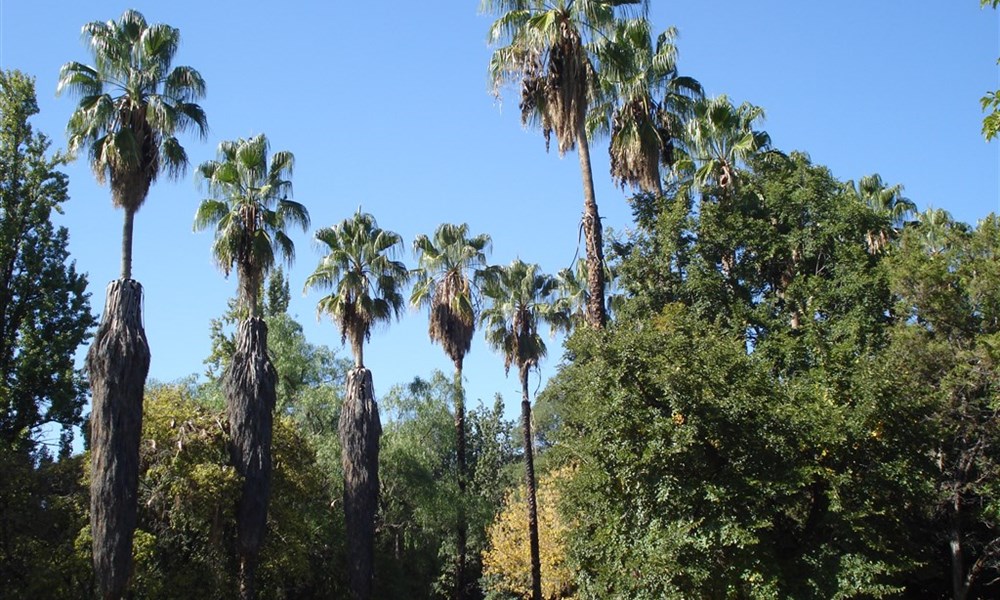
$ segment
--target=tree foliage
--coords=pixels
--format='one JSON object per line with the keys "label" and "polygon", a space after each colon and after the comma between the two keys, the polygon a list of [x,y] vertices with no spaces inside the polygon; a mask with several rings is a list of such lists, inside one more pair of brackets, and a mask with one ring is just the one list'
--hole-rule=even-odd
{"label": "tree foliage", "polygon": [[57,170],[64,159],[48,156],[49,139],[34,131],[28,119],[38,112],[33,81],[18,71],[0,71],[0,452],[29,451],[42,433],[41,426],[62,427],[62,451],[68,452],[74,426],[81,425],[86,386],[73,360],[77,348],[89,338],[94,319],[90,313],[86,276],[77,273],[67,251],[68,230],[52,225],[51,218],[67,199],[67,177]]}

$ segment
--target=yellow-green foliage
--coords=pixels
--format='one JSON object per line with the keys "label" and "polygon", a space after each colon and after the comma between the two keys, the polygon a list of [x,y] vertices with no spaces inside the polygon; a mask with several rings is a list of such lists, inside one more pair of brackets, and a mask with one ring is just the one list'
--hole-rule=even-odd
{"label": "yellow-green foliage", "polygon": [[[523,484],[508,492],[501,510],[488,531],[488,548],[483,554],[483,568],[486,578],[494,582],[497,587],[523,597],[529,597],[531,593],[531,579],[525,487]],[[537,489],[537,508],[543,597],[547,599],[560,599],[573,598],[574,581],[572,571],[566,562],[566,537],[568,528],[558,511],[560,500],[559,481],[571,474],[568,468],[562,468],[539,479]]]}
{"label": "yellow-green foliage", "polygon": [[[149,388],[146,392],[140,472],[139,522],[135,537],[133,589],[137,598],[235,598],[237,594],[235,548],[235,511],[242,483],[230,460],[227,429],[222,410],[208,407],[194,399],[184,386],[166,385]],[[258,574],[258,598],[338,597],[339,577],[333,563],[339,562],[343,538],[337,527],[343,517],[335,510],[323,475],[317,466],[314,451],[287,418],[275,418],[273,440],[274,472],[267,527]]]}

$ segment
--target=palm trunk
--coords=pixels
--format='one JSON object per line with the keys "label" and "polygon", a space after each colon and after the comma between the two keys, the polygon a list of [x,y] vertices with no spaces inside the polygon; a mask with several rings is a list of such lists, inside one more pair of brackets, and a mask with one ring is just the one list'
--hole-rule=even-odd
{"label": "palm trunk", "polygon": [[593,328],[602,329],[606,322],[606,316],[604,302],[604,291],[605,287],[602,228],[595,195],[589,149],[589,145],[584,127],[581,127],[577,137],[578,153],[583,184],[584,201],[583,225],[586,247],[587,283],[588,290],[587,307],[587,321]]}
{"label": "palm trunk", "polygon": [[124,219],[122,241],[121,279],[128,280],[132,278],[132,254],[134,217],[135,211],[125,208],[124,211]]}
{"label": "palm trunk", "polygon": [[522,366],[520,370],[520,377],[522,388],[522,422],[524,449],[525,476],[528,516],[529,542],[531,566],[532,594],[532,600],[542,600],[540,556],[537,511],[536,488],[533,459],[533,439],[531,429],[531,408],[529,399],[528,376],[528,369]]}
{"label": "palm trunk", "polygon": [[150,354],[142,322],[142,286],[129,278],[110,282],[108,287],[104,315],[86,359],[92,394],[91,433],[91,495],[90,518],[93,541],[93,559],[95,576],[101,596],[106,600],[118,600],[126,594],[131,570],[132,544],[137,512],[139,456],[144,386],[150,362]]}
{"label": "palm trunk", "polygon": [[462,380],[462,361],[458,359],[455,363],[454,385],[455,403],[455,420],[457,455],[459,497],[456,551],[457,555],[455,596],[457,600],[464,600],[466,596],[466,585],[465,576],[467,557],[467,533],[466,496],[467,471],[466,464],[465,402]]}
{"label": "palm trunk", "polygon": [[338,431],[342,448],[342,463],[344,475],[344,509],[349,552],[348,563],[351,597],[355,600],[368,600],[372,597],[374,577],[374,549],[375,523],[379,491],[378,468],[379,441],[381,430],[377,404],[374,397],[371,372],[363,367],[356,367],[348,372],[346,393],[339,420]]}
{"label": "palm trunk", "polygon": [[260,548],[265,534],[272,473],[271,448],[277,377],[276,372],[267,354],[267,324],[260,317],[247,319],[241,323],[237,333],[236,352],[223,377],[223,387],[227,402],[227,414],[231,440],[230,453],[237,471],[244,479],[237,511],[237,530],[240,567],[240,600],[250,600],[256,597],[255,578]]}

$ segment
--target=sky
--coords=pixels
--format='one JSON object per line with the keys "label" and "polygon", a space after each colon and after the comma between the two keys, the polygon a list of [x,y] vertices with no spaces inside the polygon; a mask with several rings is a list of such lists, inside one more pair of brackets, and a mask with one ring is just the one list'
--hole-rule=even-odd
{"label": "sky", "polygon": [[[218,142],[265,133],[273,148],[295,154],[294,198],[308,207],[314,229],[336,224],[360,208],[405,238],[407,265],[417,265],[409,247],[417,234],[431,234],[441,222],[468,223],[471,234],[488,233],[493,237],[492,263],[505,264],[518,257],[553,273],[571,264],[578,251],[582,192],[577,155],[546,153],[541,133],[521,127],[515,89],[498,100],[490,94],[486,33],[493,17],[481,13],[476,2],[441,0],[420,3],[201,1],[151,2],[0,0],[0,69],[18,69],[36,78],[40,113],[31,122],[59,148],[65,147],[65,127],[76,99],[55,96],[59,68],[68,61],[93,62],[79,34],[83,23],[117,19],[127,7],[180,29],[182,41],[174,64],[196,67],[207,83],[208,138],[182,137],[192,165],[184,179],[157,181],[136,217],[133,274],[145,287],[145,324],[152,354],[150,377],[165,382],[204,372],[211,319],[223,313],[236,288],[235,277],[225,279],[210,255],[211,232],[193,233],[192,218],[203,194],[193,179],[193,167],[214,157]],[[677,26],[680,72],[698,78],[709,95],[724,94],[765,108],[764,125],[777,149],[804,151],[844,181],[877,172],[890,184],[901,183],[920,209],[943,208],[970,224],[1000,209],[1000,143],[982,139],[979,99],[987,90],[1000,88],[1000,18],[995,10],[980,10],[978,0],[848,0],[820,3],[787,0],[652,2],[649,16],[656,30]],[[112,207],[108,188],[98,186],[84,158],[68,166],[70,198],[57,222],[70,230],[70,254],[89,279],[93,312],[102,311],[105,285],[119,274],[122,213]],[[373,333],[365,354],[378,397],[395,384],[452,367],[442,350],[427,340],[427,313],[411,310],[398,322]],[[347,353],[331,320],[315,316],[319,293],[299,293],[322,255],[309,233],[293,232],[297,253],[289,276],[292,288],[291,313],[303,324],[308,340]],[[488,402],[499,391],[513,416],[520,393],[516,375],[505,379],[502,358],[487,348],[480,333],[465,364],[467,397]],[[631,225],[627,194],[611,183],[605,139],[591,144],[597,198],[606,229],[625,232]],[[560,340],[553,340],[533,389],[554,373],[561,356]]]}

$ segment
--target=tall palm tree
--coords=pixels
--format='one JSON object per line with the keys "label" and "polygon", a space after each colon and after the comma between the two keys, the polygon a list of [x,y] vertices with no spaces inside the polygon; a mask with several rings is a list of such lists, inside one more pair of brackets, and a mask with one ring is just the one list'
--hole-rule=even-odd
{"label": "tall palm tree", "polygon": [[[432,239],[423,234],[414,239],[413,248],[418,257],[417,279],[411,293],[411,304],[418,307],[427,306],[429,310],[429,335],[432,341],[440,344],[454,365],[454,399],[459,491],[464,504],[466,485],[466,460],[465,409],[462,373],[464,357],[470,350],[475,328],[474,283],[486,269],[487,255],[491,247],[491,237],[486,234],[468,238],[468,224],[457,225],[444,223],[437,228]],[[460,508],[457,535],[456,598],[465,598],[465,576],[467,529],[463,504]]]}
{"label": "tall palm tree", "polygon": [[348,372],[346,393],[338,428],[342,448],[345,518],[350,551],[348,576],[354,600],[366,600],[372,597],[375,519],[378,501],[378,457],[381,426],[374,394],[371,373],[364,365],[364,343],[369,337],[373,327],[399,317],[406,306],[402,290],[411,276],[406,266],[393,258],[402,248],[402,238],[396,233],[379,228],[374,216],[359,212],[335,226],[319,230],[315,236],[329,251],[306,281],[306,289],[331,290],[317,303],[318,313],[329,315],[339,326],[342,340],[350,343],[356,366]]}
{"label": "tall palm tree", "polygon": [[550,301],[559,284],[555,278],[541,273],[537,265],[525,263],[516,258],[509,266],[497,269],[484,279],[483,294],[488,304],[481,314],[488,345],[503,354],[507,373],[514,364],[518,369],[522,392],[522,419],[532,584],[532,600],[542,600],[536,493],[533,456],[533,439],[531,431],[531,409],[528,385],[528,376],[546,354],[546,346],[539,332],[539,325],[545,323],[552,328],[568,328],[569,318],[565,311]]}
{"label": "tall palm tree", "polygon": [[91,524],[96,582],[104,598],[117,599],[125,595],[131,570],[132,539],[136,521],[139,449],[144,385],[151,357],[142,323],[142,287],[131,278],[133,218],[161,171],[175,178],[185,171],[188,156],[174,135],[193,128],[203,139],[207,132],[207,117],[196,101],[205,95],[205,84],[198,71],[186,66],[170,68],[181,38],[177,29],[163,24],[148,25],[141,13],[127,9],[117,21],[87,23],[83,28],[95,66],[70,61],[61,68],[57,93],[68,91],[80,98],[66,129],[71,153],[88,150],[91,166],[99,183],[110,182],[113,204],[125,210],[120,279],[109,283],[103,317],[86,360],[92,392],[91,438]]}
{"label": "tall palm tree", "polygon": [[592,135],[600,133],[610,134],[609,150],[612,175],[622,187],[628,185],[650,194],[663,195],[660,166],[672,167],[674,141],[693,112],[693,101],[704,97],[700,83],[693,78],[679,75],[677,67],[676,29],[670,28],[658,35],[654,42],[649,21],[645,19],[627,19],[617,23],[613,35],[603,39],[595,47],[600,67],[598,73],[598,98],[588,117],[588,127]]}
{"label": "tall palm tree", "polygon": [[269,143],[264,133],[254,137],[222,142],[218,148],[218,159],[203,162],[198,168],[198,175],[213,197],[203,201],[196,212],[194,226],[197,231],[214,226],[216,231],[212,250],[218,264],[227,277],[235,266],[239,283],[239,300],[250,318],[260,316],[259,299],[264,279],[276,263],[276,254],[290,265],[294,258],[294,244],[285,232],[286,225],[294,225],[305,231],[310,223],[308,212],[304,206],[289,199],[292,189],[291,178],[294,167],[294,155],[282,150],[269,155]]}
{"label": "tall palm tree", "polygon": [[164,24],[148,24],[141,13],[127,9],[117,21],[93,22],[83,25],[83,34],[88,37],[95,67],[76,62],[66,63],[61,69],[57,93],[67,91],[81,98],[68,123],[69,150],[74,153],[88,148],[91,165],[99,183],[110,182],[113,203],[124,210],[121,279],[131,279],[133,222],[135,214],[145,201],[151,185],[163,170],[172,178],[182,176],[188,164],[187,155],[176,137],[177,133],[194,129],[203,140],[207,134],[207,121],[204,110],[195,102],[205,96],[205,83],[198,71],[188,66],[171,67],[180,39],[179,30]]}
{"label": "tall palm tree", "polygon": [[240,596],[244,599],[255,598],[255,573],[261,544],[265,530],[271,478],[271,444],[277,377],[267,352],[267,325],[260,313],[258,300],[264,279],[275,264],[277,253],[290,266],[294,256],[294,244],[285,232],[287,226],[298,226],[304,231],[309,227],[309,215],[304,206],[289,199],[294,158],[290,152],[282,151],[269,156],[269,143],[264,134],[247,139],[221,142],[217,159],[201,163],[198,174],[211,197],[202,201],[195,215],[194,226],[196,231],[215,226],[215,238],[212,249],[216,262],[227,276],[236,266],[239,302],[247,314],[238,328],[235,353],[223,375],[223,382],[231,440],[231,454],[238,473],[244,477],[237,522],[240,568]]}
{"label": "tall palm tree", "polygon": [[914,202],[903,195],[903,187],[900,183],[889,187],[884,182],[878,173],[862,177],[858,182],[850,181],[845,185],[852,195],[871,209],[888,225],[879,229],[867,232],[866,239],[869,250],[873,254],[882,252],[903,227],[906,221],[916,215],[916,206]]}
{"label": "tall palm tree", "polygon": [[555,134],[560,155],[577,147],[580,164],[584,196],[583,227],[588,265],[588,322],[598,329],[605,325],[602,227],[595,195],[586,126],[587,113],[595,84],[595,71],[587,46],[593,38],[609,33],[614,24],[616,7],[624,5],[647,5],[644,0],[483,0],[482,9],[499,16],[489,30],[489,43],[500,45],[492,54],[489,70],[496,96],[504,85],[515,82],[520,85],[522,122],[540,124],[548,146],[551,135]]}

